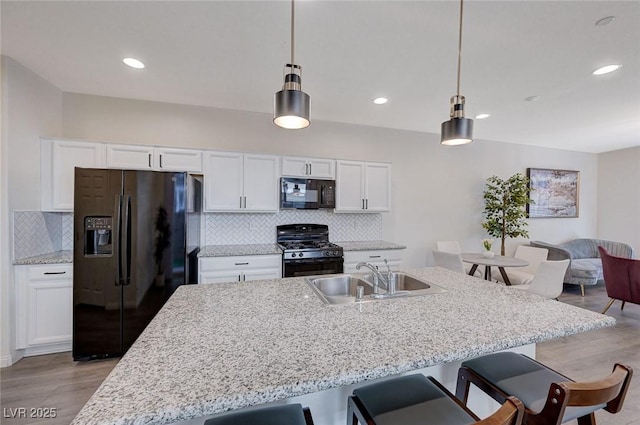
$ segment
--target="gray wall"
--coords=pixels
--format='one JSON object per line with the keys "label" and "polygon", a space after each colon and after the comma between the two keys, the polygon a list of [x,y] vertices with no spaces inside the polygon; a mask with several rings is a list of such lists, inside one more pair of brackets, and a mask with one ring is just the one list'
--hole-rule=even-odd
{"label": "gray wall", "polygon": [[598,180],[598,217],[597,226],[599,238],[625,242],[633,246],[640,256],[640,146],[638,147],[603,153],[599,155]]}
{"label": "gray wall", "polygon": [[14,297],[13,284],[13,269],[11,265],[11,255],[12,227],[10,223],[10,215],[14,210],[39,209],[40,163],[39,138],[41,134],[62,135],[62,91],[53,86],[10,58],[2,56],[2,130],[0,188],[0,206],[2,210],[0,226],[0,282],[1,298],[0,302],[2,335],[0,349],[0,366],[11,362],[10,357],[14,356],[13,313]]}
{"label": "gray wall", "polygon": [[[581,171],[580,217],[575,219],[546,219],[530,220],[530,238],[556,242],[579,236],[596,237],[597,183],[597,155],[591,154],[478,140],[469,146],[446,147],[439,144],[439,135],[328,122],[315,121],[306,130],[286,131],[273,126],[270,115],[265,114],[65,93],[63,105],[64,132],[66,137],[134,143],[279,154],[300,155],[393,162],[393,212],[382,214],[383,238],[409,246],[404,259],[407,266],[420,266],[431,263],[430,253],[437,239],[458,239],[466,250],[480,250],[480,240],[486,236],[481,226],[483,204],[482,195],[485,179],[494,174],[505,178],[517,172],[525,173],[527,167],[574,169]],[[512,252],[520,241],[511,241],[508,250]]]}

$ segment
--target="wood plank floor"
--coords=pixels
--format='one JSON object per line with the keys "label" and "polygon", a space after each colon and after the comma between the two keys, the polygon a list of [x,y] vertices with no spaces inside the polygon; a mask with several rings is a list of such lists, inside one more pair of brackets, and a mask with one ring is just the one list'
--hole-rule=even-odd
{"label": "wood plank floor", "polygon": [[[3,425],[26,425],[30,424],[67,425],[115,366],[117,359],[84,363],[73,362],[70,353],[62,353],[25,358],[8,368],[0,369],[0,395],[2,410],[0,421]],[[547,342],[538,345],[537,356],[540,361],[577,380],[593,380],[604,376],[611,372],[614,362],[624,362],[634,367],[638,375],[634,377],[623,411],[615,415],[602,411],[596,413],[599,425],[640,425],[640,336],[640,305],[627,304],[624,311],[620,312],[620,303],[616,302],[608,313],[619,321],[615,327],[590,332]],[[600,312],[608,300],[603,286],[587,288],[587,297],[581,298],[578,287],[568,286],[559,301]],[[11,418],[13,410],[20,407],[28,409],[41,407],[57,409],[57,417],[48,419],[22,418]],[[578,423],[574,420],[570,425]]]}

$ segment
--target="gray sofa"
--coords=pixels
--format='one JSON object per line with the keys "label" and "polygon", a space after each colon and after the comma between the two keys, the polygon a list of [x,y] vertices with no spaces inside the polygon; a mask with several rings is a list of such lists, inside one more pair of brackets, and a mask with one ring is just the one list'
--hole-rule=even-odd
{"label": "gray sofa", "polygon": [[603,246],[612,256],[627,258],[635,258],[635,253],[632,247],[624,243],[597,239],[576,239],[565,243],[557,245],[539,241],[530,242],[530,246],[548,249],[548,260],[560,260],[569,259],[570,263],[564,278],[565,283],[580,285],[582,294],[584,297],[584,285],[594,285],[603,279],[602,265],[598,250],[598,246]]}

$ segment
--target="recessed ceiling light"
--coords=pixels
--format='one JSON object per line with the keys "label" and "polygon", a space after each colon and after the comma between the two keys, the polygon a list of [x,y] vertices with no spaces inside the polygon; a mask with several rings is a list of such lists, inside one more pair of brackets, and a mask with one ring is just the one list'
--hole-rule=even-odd
{"label": "recessed ceiling light", "polygon": [[373,103],[379,105],[380,105],[384,104],[388,102],[388,99],[384,97],[379,97],[374,99],[373,98]]}
{"label": "recessed ceiling light", "polygon": [[138,69],[142,69],[146,66],[139,60],[134,58],[125,58],[124,57],[123,62],[130,67]]}
{"label": "recessed ceiling light", "polygon": [[533,102],[539,100],[540,97],[535,95],[533,96],[529,96],[525,98],[524,97],[524,101],[529,102]]}
{"label": "recessed ceiling light", "polygon": [[479,119],[479,120],[488,118],[489,116],[490,118],[490,114],[486,113],[482,113],[475,116],[475,119]]}
{"label": "recessed ceiling light", "polygon": [[601,75],[605,74],[610,73],[619,69],[622,65],[617,64],[614,64],[605,66],[599,68],[592,72],[593,75]]}
{"label": "recessed ceiling light", "polygon": [[600,27],[608,25],[616,19],[615,16],[609,16],[598,20],[595,24],[595,25]]}

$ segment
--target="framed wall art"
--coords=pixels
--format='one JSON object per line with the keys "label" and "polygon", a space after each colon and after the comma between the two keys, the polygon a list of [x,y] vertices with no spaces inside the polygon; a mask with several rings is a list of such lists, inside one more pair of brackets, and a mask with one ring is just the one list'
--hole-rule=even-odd
{"label": "framed wall art", "polygon": [[527,211],[529,218],[573,218],[578,217],[579,211],[579,171],[532,168],[527,168],[527,175],[531,189],[530,196],[534,203],[527,206]]}

